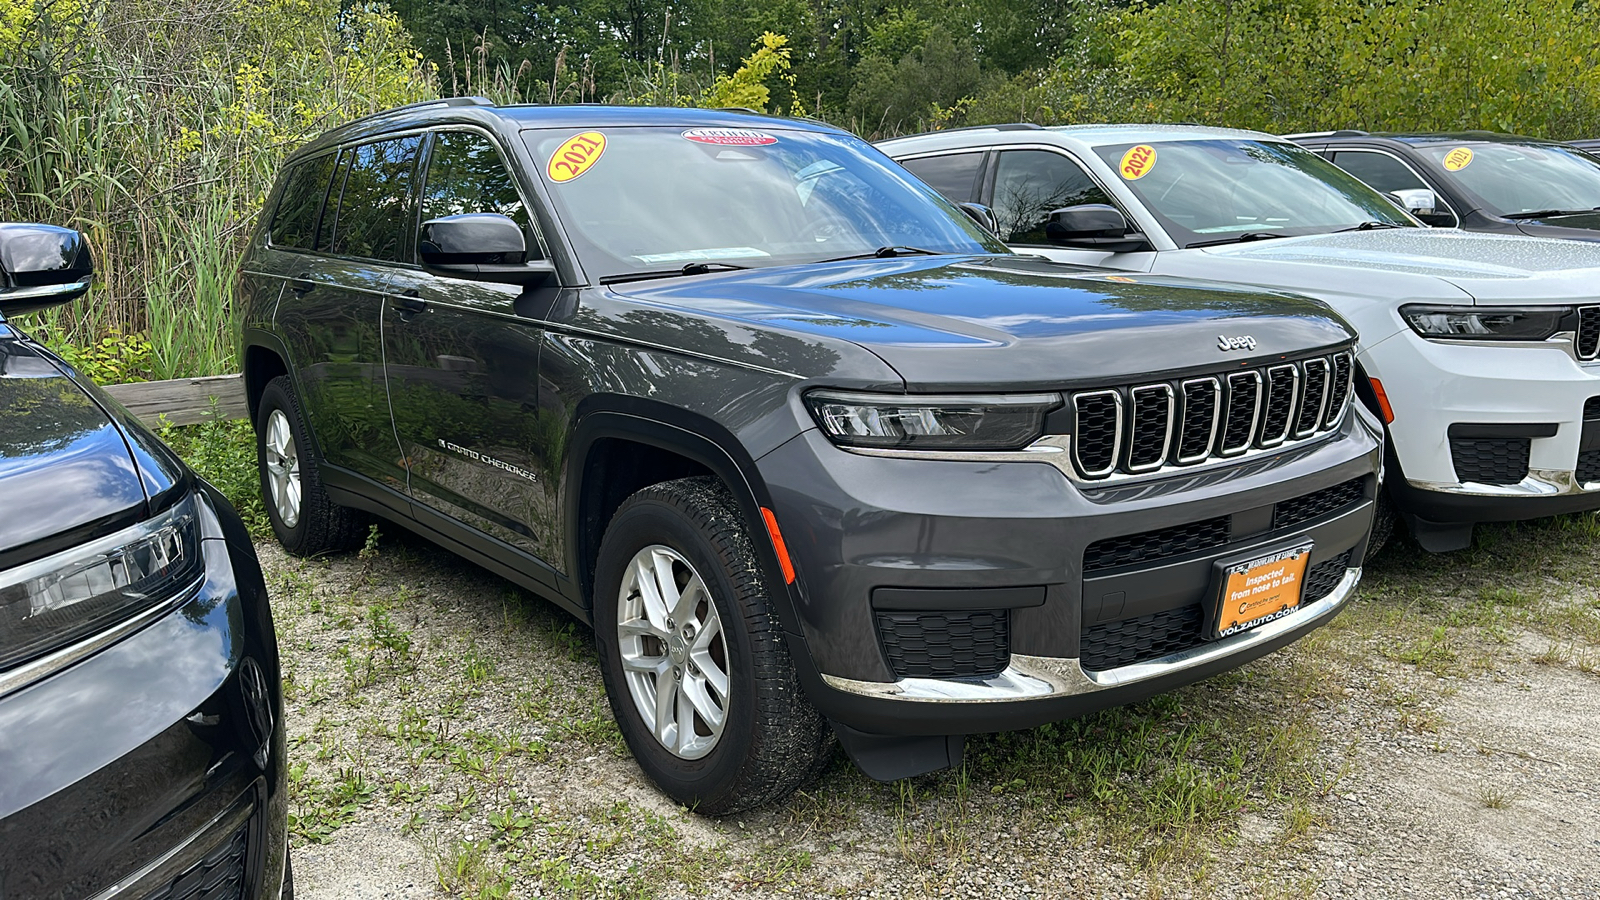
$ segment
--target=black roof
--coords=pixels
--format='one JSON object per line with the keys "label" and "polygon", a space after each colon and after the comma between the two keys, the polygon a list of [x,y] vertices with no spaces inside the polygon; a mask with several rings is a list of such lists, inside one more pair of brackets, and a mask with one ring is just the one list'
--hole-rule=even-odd
{"label": "black roof", "polygon": [[375,113],[328,130],[291,155],[299,156],[341,143],[396,130],[452,122],[480,124],[489,127],[507,122],[514,128],[581,128],[643,126],[782,129],[827,133],[844,133],[841,129],[816,120],[777,117],[745,109],[714,109],[586,104],[553,106],[536,104],[498,105],[483,97],[459,97],[433,101],[425,101]]}

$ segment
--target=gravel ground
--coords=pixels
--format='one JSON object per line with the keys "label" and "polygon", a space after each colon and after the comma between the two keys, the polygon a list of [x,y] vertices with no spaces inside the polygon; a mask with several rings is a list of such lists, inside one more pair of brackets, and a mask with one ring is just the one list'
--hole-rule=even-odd
{"label": "gravel ground", "polygon": [[413,538],[386,533],[363,555],[303,562],[261,543],[284,649],[295,798],[295,871],[301,898],[837,896],[841,897],[1354,898],[1600,897],[1600,598],[1594,561],[1599,526],[1587,519],[1488,531],[1473,552],[1439,558],[1398,546],[1369,571],[1358,606],[1311,638],[1243,669],[1137,706],[1069,724],[969,741],[967,769],[885,786],[866,781],[840,754],[817,784],[779,806],[716,821],[678,809],[646,783],[622,745],[604,698],[587,630],[496,577]]}

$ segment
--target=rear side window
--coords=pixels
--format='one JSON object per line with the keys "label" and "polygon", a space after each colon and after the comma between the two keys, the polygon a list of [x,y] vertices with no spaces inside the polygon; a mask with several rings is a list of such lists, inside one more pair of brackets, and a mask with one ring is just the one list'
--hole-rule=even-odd
{"label": "rear side window", "polygon": [[983,158],[983,152],[973,152],[919,158],[902,161],[901,165],[950,201],[960,203],[972,201],[977,192],[977,179]]}
{"label": "rear side window", "polygon": [[329,154],[295,164],[284,176],[285,186],[275,211],[269,231],[269,242],[276,247],[304,249],[314,249],[317,221],[334,167],[335,155]]}
{"label": "rear side window", "polygon": [[412,186],[420,135],[363,144],[348,151],[350,162],[343,176],[343,185],[330,246],[331,253],[384,261],[398,261],[410,218]]}
{"label": "rear side window", "polygon": [[1410,169],[1400,161],[1386,154],[1367,151],[1337,151],[1331,161],[1374,189],[1386,193],[1400,190],[1426,188],[1426,184]]}
{"label": "rear side window", "polygon": [[422,199],[422,221],[453,215],[472,213],[499,213],[516,221],[523,229],[532,256],[539,255],[538,244],[530,230],[528,211],[498,150],[487,138],[472,132],[442,132],[435,134]]}
{"label": "rear side window", "polygon": [[1111,204],[1110,198],[1077,163],[1059,153],[1043,150],[1019,150],[1000,153],[995,180],[992,206],[999,226],[1000,237],[1008,243],[1046,245],[1045,228],[1050,212],[1066,207],[1085,204]]}

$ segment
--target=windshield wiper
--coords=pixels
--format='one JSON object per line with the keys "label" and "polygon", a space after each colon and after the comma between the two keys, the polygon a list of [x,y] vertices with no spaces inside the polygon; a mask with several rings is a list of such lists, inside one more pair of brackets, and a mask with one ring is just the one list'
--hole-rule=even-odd
{"label": "windshield wiper", "polygon": [[1402,226],[1393,223],[1376,221],[1365,221],[1354,226],[1338,229],[1331,233],[1344,233],[1348,232],[1398,228]]}
{"label": "windshield wiper", "polygon": [[749,266],[720,262],[696,261],[675,269],[657,270],[616,274],[602,277],[598,281],[604,285],[652,279],[687,276],[706,274],[716,271],[731,271],[749,269]]}
{"label": "windshield wiper", "polygon": [[946,251],[939,251],[900,245],[892,245],[878,248],[869,253],[854,254],[821,260],[820,262],[829,262],[878,258],[893,258],[905,255],[945,255]]}
{"label": "windshield wiper", "polygon": [[1505,214],[1500,217],[1511,220],[1544,218],[1560,216],[1585,214],[1600,211],[1600,207],[1590,209],[1551,209]]}
{"label": "windshield wiper", "polygon": [[1286,237],[1287,235],[1278,232],[1264,231],[1248,231],[1225,238],[1189,243],[1185,245],[1185,249],[1240,243],[1269,239]]}

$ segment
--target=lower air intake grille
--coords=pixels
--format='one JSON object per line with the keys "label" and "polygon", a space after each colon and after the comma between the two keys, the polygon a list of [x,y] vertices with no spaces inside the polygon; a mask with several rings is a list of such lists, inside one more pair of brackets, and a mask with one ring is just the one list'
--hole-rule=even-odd
{"label": "lower air intake grille", "polygon": [[1505,485],[1518,483],[1528,475],[1531,441],[1527,438],[1449,438],[1449,444],[1455,472],[1459,481]]}
{"label": "lower air intake grille", "polygon": [[1197,646],[1204,642],[1201,635],[1203,610],[1201,604],[1095,626],[1085,630],[1080,649],[1080,665],[1088,671],[1102,671],[1154,659]]}
{"label": "lower air intake grille", "polygon": [[1000,610],[959,612],[876,612],[879,636],[891,669],[897,679],[912,677],[938,678],[982,676],[1001,672],[1009,663],[1009,611]]}
{"label": "lower air intake grille", "polygon": [[1215,518],[1137,534],[1104,539],[1092,543],[1085,551],[1083,571],[1087,574],[1104,569],[1176,556],[1195,551],[1223,546],[1229,541],[1231,520],[1227,515]]}
{"label": "lower air intake grille", "polygon": [[1575,478],[1580,483],[1590,483],[1600,481],[1600,450],[1580,451],[1578,457]]}
{"label": "lower air intake grille", "polygon": [[[1093,626],[1085,629],[1080,646],[1080,664],[1087,671],[1102,671],[1153,660],[1202,645],[1203,608],[1199,603],[1186,607]],[[1313,565],[1307,573],[1301,604],[1305,605],[1325,598],[1335,590],[1345,575],[1352,554],[1348,550],[1338,556]]]}
{"label": "lower air intake grille", "polygon": [[167,885],[147,896],[146,900],[242,900],[245,891],[247,834],[248,828],[244,827]]}
{"label": "lower air intake grille", "polygon": [[1584,407],[1583,418],[1585,421],[1600,419],[1600,397],[1591,397],[1586,402]]}
{"label": "lower air intake grille", "polygon": [[1575,337],[1575,353],[1581,360],[1593,360],[1600,354],[1600,306],[1587,306],[1579,308],[1579,322]]}
{"label": "lower air intake grille", "polygon": [[1276,504],[1273,520],[1273,528],[1289,528],[1358,502],[1364,498],[1364,479],[1354,479],[1344,483]]}

